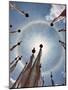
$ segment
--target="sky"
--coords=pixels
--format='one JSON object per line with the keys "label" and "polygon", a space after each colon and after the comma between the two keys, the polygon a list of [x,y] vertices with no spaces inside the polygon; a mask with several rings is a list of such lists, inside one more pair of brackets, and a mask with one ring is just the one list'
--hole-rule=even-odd
{"label": "sky", "polygon": [[14,80],[15,81],[19,75],[23,68],[26,62],[29,62],[30,58],[30,57],[32,53],[31,51],[34,46],[36,50],[35,57],[35,59],[38,53],[39,49],[40,42],[41,44],[42,42],[43,46],[41,60],[41,67],[42,65],[41,72],[41,78],[43,78],[45,82],[44,85],[45,86],[51,86],[51,81],[50,74],[52,71],[53,75],[53,79],[55,83],[55,85],[60,85],[64,84],[65,77],[64,79],[65,72],[64,74],[65,68],[65,51],[64,49],[58,41],[60,40],[65,42],[65,32],[58,32],[58,30],[66,28],[65,27],[65,23],[64,19],[55,23],[53,27],[50,26],[51,21],[59,14],[63,11],[65,7],[64,5],[48,4],[42,3],[44,4],[38,3],[33,3],[17,2],[10,2],[12,3],[18,7],[21,9],[19,10],[23,10],[30,15],[29,16],[28,18],[27,18],[19,13],[14,9],[9,7],[9,25],[11,24],[13,27],[8,31],[14,31],[20,29],[21,29],[21,33],[17,33],[11,34],[10,32],[9,36],[10,34],[9,42],[9,46],[11,47],[19,41],[23,41],[21,45],[20,46],[15,48],[14,50],[10,52],[10,62],[14,60],[14,58],[18,55],[23,56],[22,60],[18,62],[18,63],[15,69],[11,74],[10,72],[10,79]]}

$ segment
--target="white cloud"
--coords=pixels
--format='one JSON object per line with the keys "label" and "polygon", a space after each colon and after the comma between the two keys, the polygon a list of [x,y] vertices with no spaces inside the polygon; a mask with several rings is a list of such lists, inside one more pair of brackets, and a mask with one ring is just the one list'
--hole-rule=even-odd
{"label": "white cloud", "polygon": [[49,21],[53,20],[53,19],[59,15],[60,15],[61,12],[65,9],[65,5],[52,5],[52,7],[50,11],[50,14],[46,16],[45,17],[46,20]]}

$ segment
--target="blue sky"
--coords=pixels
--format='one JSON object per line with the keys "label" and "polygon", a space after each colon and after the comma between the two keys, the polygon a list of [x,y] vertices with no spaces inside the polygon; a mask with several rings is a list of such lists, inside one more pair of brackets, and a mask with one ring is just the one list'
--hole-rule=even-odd
{"label": "blue sky", "polygon": [[[45,47],[49,48],[47,47],[49,44],[50,49],[47,53],[46,55],[45,52],[48,49],[44,48],[45,50],[42,50],[42,54],[44,53],[44,58],[43,58],[43,54],[42,57],[42,58],[41,58],[43,62],[42,64],[41,73],[44,73],[40,76],[42,76],[43,79],[44,77],[45,83],[44,87],[45,86],[49,86],[51,85],[50,74],[52,71],[53,73],[53,75],[55,83],[56,84],[60,85],[64,83],[64,79],[63,74],[64,74],[65,54],[64,48],[59,44],[58,40],[60,39],[65,42],[64,39],[65,41],[65,34],[64,32],[58,33],[58,30],[64,28],[65,26],[65,24],[63,20],[61,21],[56,22],[52,28],[50,25],[51,19],[53,19],[53,15],[54,17],[55,16],[57,15],[55,13],[54,15],[53,14],[52,9],[55,11],[53,12],[56,13],[55,10],[57,8],[59,8],[59,12],[60,10],[62,11],[64,7],[64,5],[59,5],[47,4],[33,3],[17,2],[11,2],[14,4],[18,7],[21,9],[19,10],[23,10],[27,13],[29,13],[29,17],[27,18],[24,16],[23,16],[14,9],[9,8],[9,24],[12,24],[13,26],[10,30],[10,31],[14,31],[20,29],[21,29],[21,33],[10,34],[10,47],[12,46],[19,41],[22,40],[23,42],[19,48],[17,47],[11,52],[10,53],[10,61],[14,60],[14,58],[18,55],[22,55],[23,57],[21,63],[19,62],[16,67],[14,71],[10,74],[10,78],[13,78],[11,79],[16,80],[18,76],[23,68],[21,65],[23,65],[23,67],[26,61],[29,62],[29,60],[31,53],[33,43],[37,41],[38,44],[37,38],[38,40],[41,40],[41,42],[47,43],[47,46]],[[35,58],[37,54],[38,53],[36,53]],[[32,24],[29,23],[33,22],[32,23]],[[42,46],[44,47],[44,45]],[[31,49],[30,47],[31,45]],[[25,27],[27,28],[24,28]],[[40,39],[39,38],[40,36]]]}

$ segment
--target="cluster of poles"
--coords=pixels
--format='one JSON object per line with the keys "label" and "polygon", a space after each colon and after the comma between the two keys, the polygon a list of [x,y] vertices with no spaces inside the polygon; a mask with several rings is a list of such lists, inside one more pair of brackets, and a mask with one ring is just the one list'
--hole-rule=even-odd
{"label": "cluster of poles", "polygon": [[[9,6],[10,8],[15,10],[22,15],[26,17],[29,17],[29,14],[24,12],[24,11],[19,9],[19,7],[17,7],[14,3],[13,5],[10,1]],[[10,72],[14,72],[13,71],[15,68],[19,60],[21,60],[22,56],[18,56],[11,62],[10,63]],[[16,47],[21,45],[22,41],[21,41],[17,43],[10,48],[10,52],[11,51],[16,48]],[[19,29],[15,31],[10,31],[8,32],[12,34],[16,33],[20,33],[22,31]],[[13,25],[8,26],[11,28],[9,29],[12,29]]]}
{"label": "cluster of poles", "polygon": [[[26,13],[18,7],[16,6],[16,4],[13,4],[10,2],[9,5],[11,9],[15,9],[19,13],[22,15],[26,17],[29,17],[29,14],[28,13]],[[22,56],[18,56],[12,62],[10,62],[10,73],[12,73],[14,70],[18,62],[19,61],[22,59]],[[58,15],[58,17],[54,18],[54,20],[50,23],[51,26],[53,26],[54,24],[58,19],[61,20],[59,19],[61,17],[65,18],[66,17],[66,6],[65,9],[61,13],[60,15]],[[11,47],[10,47],[10,51],[13,51],[16,47],[19,47],[21,45],[22,42],[22,40],[18,42]],[[60,40],[59,40],[59,43],[64,47],[65,50],[66,50],[66,43]],[[19,29],[15,31],[11,31],[9,32],[10,34],[14,34],[14,33],[21,33],[21,30]],[[55,84],[53,79],[52,71],[50,76],[51,77],[51,82],[53,87]],[[66,32],[66,28],[65,29],[61,29],[57,31],[60,33],[60,32]],[[9,26],[10,28],[9,29],[12,29],[13,25],[11,25]],[[43,86],[44,86],[44,80],[43,80]],[[65,70],[65,73],[66,73],[66,70]],[[61,19],[62,19],[62,18]],[[66,24],[65,25],[66,25]],[[65,27],[66,27],[66,26]],[[66,69],[66,68],[65,68]]]}

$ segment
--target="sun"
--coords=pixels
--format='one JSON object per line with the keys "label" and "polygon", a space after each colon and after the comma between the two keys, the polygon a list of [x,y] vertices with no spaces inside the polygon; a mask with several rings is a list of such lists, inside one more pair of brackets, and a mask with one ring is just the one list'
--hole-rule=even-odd
{"label": "sun", "polygon": [[35,56],[36,55],[37,55],[39,51],[40,47],[39,46],[41,43],[43,45],[42,52],[42,56],[41,60],[42,58],[41,62],[42,64],[44,59],[43,58],[48,55],[48,54],[50,50],[50,46],[46,39],[42,38],[41,36],[37,36],[37,39],[36,37],[32,38],[32,42],[29,46],[29,50],[30,49],[34,47],[36,50]]}
{"label": "sun", "polygon": [[[18,49],[18,53],[22,53],[23,57],[22,63],[23,62],[23,63],[28,60],[28,61],[31,59],[29,59],[32,54],[32,52],[31,52],[34,47],[36,51],[34,54],[34,60],[35,60],[39,52],[40,47],[38,46],[41,44],[43,45],[41,58],[40,62],[42,65],[43,66],[42,69],[43,73],[46,69],[46,72],[50,72],[48,71],[57,69],[57,67],[61,66],[57,63],[59,63],[61,59],[60,60],[62,53],[62,49],[57,41],[61,38],[60,37],[55,28],[55,27],[53,28],[49,26],[49,24],[44,21],[34,21],[27,24],[27,25],[22,28],[22,32],[19,38],[19,40],[22,40],[23,42],[20,49]],[[23,61],[24,59],[26,61]]]}

